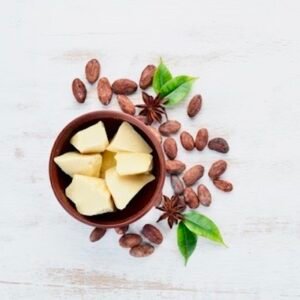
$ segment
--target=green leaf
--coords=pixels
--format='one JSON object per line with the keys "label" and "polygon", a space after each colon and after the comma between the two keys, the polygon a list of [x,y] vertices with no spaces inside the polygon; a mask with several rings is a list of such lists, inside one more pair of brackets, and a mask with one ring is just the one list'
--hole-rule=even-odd
{"label": "green leaf", "polygon": [[167,96],[173,92],[177,89],[182,85],[188,82],[193,80],[193,81],[197,78],[193,77],[184,75],[180,75],[173,78],[166,82],[161,88],[159,94],[163,98]]}
{"label": "green leaf", "polygon": [[162,87],[162,86],[172,78],[172,76],[169,70],[162,60],[161,60],[159,65],[156,70],[154,74],[152,86],[154,90],[157,94],[159,94]]}
{"label": "green leaf", "polygon": [[178,247],[181,253],[185,260],[185,265],[186,265],[189,258],[192,254],[196,246],[197,242],[197,236],[186,227],[182,221],[178,224],[177,231],[177,241]]}
{"label": "green leaf", "polygon": [[194,211],[192,211],[185,214],[184,215],[184,219],[183,221],[186,227],[191,231],[197,235],[211,240],[221,244],[225,245],[224,241],[218,228],[212,220],[201,214]]}
{"label": "green leaf", "polygon": [[186,97],[189,93],[191,89],[193,84],[196,79],[193,79],[186,82],[181,85],[176,89],[164,98],[167,100],[163,103],[167,106],[172,106],[178,103],[186,98]]}

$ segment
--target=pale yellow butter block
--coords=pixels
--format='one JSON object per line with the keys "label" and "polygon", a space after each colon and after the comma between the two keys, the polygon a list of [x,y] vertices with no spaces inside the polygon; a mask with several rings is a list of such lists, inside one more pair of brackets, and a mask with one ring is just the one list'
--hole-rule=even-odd
{"label": "pale yellow butter block", "polygon": [[117,132],[109,145],[106,150],[113,152],[128,152],[147,153],[151,153],[152,149],[151,148],[141,136],[140,134],[136,132],[134,128],[128,123],[127,122],[123,122],[120,126]]}
{"label": "pale yellow butter block", "polygon": [[108,170],[107,169],[105,178],[107,186],[109,190],[112,195],[115,206],[119,209],[124,209],[137,193],[148,183],[154,180],[156,178],[151,174],[146,174],[126,176],[121,176],[117,173],[116,168],[112,168]]}
{"label": "pale yellow butter block", "polygon": [[98,178],[80,175],[74,175],[73,179],[71,183],[66,189],[66,196],[73,202],[74,202],[79,213],[83,215],[91,216],[105,213],[114,211],[114,206],[111,197],[111,195],[108,189],[104,180],[100,178]]}
{"label": "pale yellow butter block", "polygon": [[125,152],[121,153],[117,153],[115,156],[116,164],[116,170],[119,175],[132,175],[145,173],[151,170],[152,168],[152,156],[151,154],[143,153],[132,153]]}
{"label": "pale yellow butter block", "polygon": [[102,121],[99,121],[99,122],[85,129],[78,132],[71,138],[70,142],[79,152],[84,153],[99,153],[104,151],[108,145],[109,143],[104,125]]}
{"label": "pale yellow butter block", "polygon": [[72,177],[76,174],[90,176],[95,177],[99,177],[102,161],[102,156],[99,154],[82,154],[75,152],[68,152],[64,154],[54,158],[55,163],[60,167],[62,171]]}
{"label": "pale yellow butter block", "polygon": [[115,152],[105,151],[102,154],[102,164],[101,168],[100,177],[103,178],[105,177],[105,171],[115,166],[116,164],[115,157],[116,153]]}

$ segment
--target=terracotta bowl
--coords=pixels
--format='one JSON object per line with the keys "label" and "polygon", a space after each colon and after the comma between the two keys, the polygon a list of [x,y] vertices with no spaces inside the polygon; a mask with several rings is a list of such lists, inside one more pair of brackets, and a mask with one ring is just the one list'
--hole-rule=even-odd
{"label": "terracotta bowl", "polygon": [[[96,111],[80,116],[69,123],[60,133],[56,139],[51,152],[49,164],[49,174],[52,188],[57,199],[64,209],[74,218],[86,224],[97,227],[110,228],[123,226],[132,223],[140,218],[148,212],[160,200],[165,177],[165,165],[164,156],[159,142],[148,127],[134,117],[129,115],[112,111]],[[65,196],[65,189],[71,182],[71,178],[62,172],[58,166],[54,162],[54,157],[69,151],[74,151],[75,149],[69,142],[71,138],[76,132],[96,123],[101,120],[104,123],[109,140],[113,137],[122,122],[126,121],[132,125],[136,131],[140,133],[153,150],[153,172],[155,180],[146,185],[133,199],[124,210],[118,210],[116,212],[93,216],[86,216],[82,215],[76,210],[75,205]]]}

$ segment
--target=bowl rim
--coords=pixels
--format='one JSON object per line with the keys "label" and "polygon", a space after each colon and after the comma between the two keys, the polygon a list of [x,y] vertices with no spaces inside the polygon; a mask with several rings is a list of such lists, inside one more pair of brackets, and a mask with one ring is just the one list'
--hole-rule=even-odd
{"label": "bowl rim", "polygon": [[[85,224],[96,227],[107,228],[114,228],[128,225],[143,217],[148,211],[158,203],[162,196],[162,191],[165,179],[165,160],[161,145],[157,138],[149,128],[142,122],[131,115],[111,110],[100,110],[87,113],[79,116],[67,123],[57,136],[52,146],[49,159],[48,168],[50,183],[56,199],[68,214],[79,221]],[[64,138],[66,131],[68,131],[70,127],[76,127],[80,125],[84,119],[86,121],[97,118],[101,120],[101,119],[108,118],[125,121],[138,128],[146,134],[154,146],[153,151],[157,152],[160,168],[157,184],[153,195],[146,205],[141,209],[139,211],[122,221],[116,222],[112,224],[99,224],[86,219],[86,216],[81,215],[76,209],[72,210],[65,202],[65,199],[62,199],[62,192],[57,183],[58,183],[54,170],[55,170],[56,166],[54,162],[55,152],[58,145],[65,140]]]}

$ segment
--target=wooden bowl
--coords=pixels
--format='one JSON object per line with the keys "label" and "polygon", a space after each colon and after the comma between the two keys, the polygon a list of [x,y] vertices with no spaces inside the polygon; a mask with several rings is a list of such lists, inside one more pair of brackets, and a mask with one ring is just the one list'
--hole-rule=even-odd
{"label": "wooden bowl", "polygon": [[[154,206],[160,201],[165,177],[165,162],[160,143],[146,125],[132,116],[127,114],[111,111],[96,111],[80,116],[69,123],[59,134],[52,148],[49,163],[49,173],[51,185],[55,195],[58,201],[69,214],[76,219],[86,224],[96,227],[111,228],[124,226],[134,222],[139,219],[149,211]],[[100,120],[104,123],[109,140],[113,137],[122,122],[125,121],[131,124],[135,129],[145,140],[153,150],[153,173],[155,180],[147,184],[131,201],[124,210],[118,210],[115,212],[92,216],[86,216],[82,215],[76,210],[75,205],[65,196],[65,189],[71,182],[71,178],[60,170],[60,169],[54,162],[54,157],[58,156],[69,151],[74,151],[75,149],[69,142],[72,136],[77,132],[94,124]]]}

